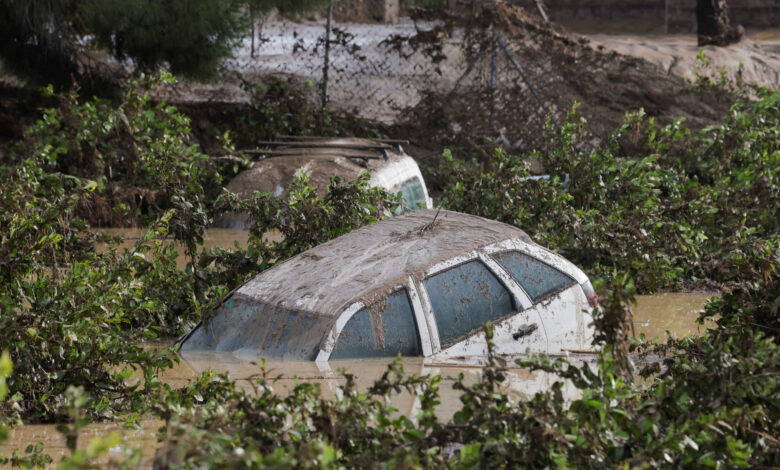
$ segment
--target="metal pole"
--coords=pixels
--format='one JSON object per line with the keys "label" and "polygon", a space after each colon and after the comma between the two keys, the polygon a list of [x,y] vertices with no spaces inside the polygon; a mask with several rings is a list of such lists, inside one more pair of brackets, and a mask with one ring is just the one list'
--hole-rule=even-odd
{"label": "metal pole", "polygon": [[665,13],[664,20],[665,18],[664,30],[664,34],[668,34],[669,13],[669,0],[665,0]]}
{"label": "metal pole", "polygon": [[560,125],[554,114],[551,114],[551,111],[526,75],[523,69],[519,63],[510,52],[506,44],[500,36],[496,36],[498,42],[502,49],[522,78],[533,94],[537,101],[545,111],[546,113],[550,114],[552,119],[556,126],[560,127]]}
{"label": "metal pole", "polygon": [[491,65],[490,74],[491,72],[490,81],[490,110],[489,125],[491,134],[493,133],[494,129],[495,99],[496,85],[496,78],[497,66],[496,61],[497,57],[496,44],[494,37],[494,34],[491,34],[491,60],[490,67]]}
{"label": "metal pole", "polygon": [[334,0],[330,0],[328,6],[327,18],[326,25],[324,57],[323,74],[321,105],[322,109],[326,108],[328,96],[328,85],[329,63],[330,41],[333,13],[333,4]]}
{"label": "metal pole", "polygon": [[549,23],[549,18],[546,12],[544,7],[543,0],[536,0],[536,5],[539,11],[539,12],[545,23]]}

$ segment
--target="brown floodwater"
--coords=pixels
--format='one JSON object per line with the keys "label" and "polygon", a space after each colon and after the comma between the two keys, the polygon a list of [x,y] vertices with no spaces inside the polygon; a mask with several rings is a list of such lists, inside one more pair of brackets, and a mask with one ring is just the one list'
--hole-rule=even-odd
{"label": "brown floodwater", "polygon": [[[204,248],[233,248],[236,243],[242,248],[246,248],[248,244],[248,231],[241,230],[210,228],[205,231],[204,236]],[[146,230],[142,228],[101,228],[94,231],[102,231],[113,236],[120,236],[124,237],[124,241],[116,246],[119,252],[130,248],[142,237],[146,234]],[[185,255],[185,248],[182,243],[171,240],[166,240],[166,242],[173,243],[178,254],[177,261],[177,266],[181,268],[185,267],[187,262]],[[97,246],[97,251],[102,252],[106,250],[106,246],[101,244]],[[279,238],[275,233],[268,238],[273,239]]]}
{"label": "brown floodwater", "polygon": [[[346,380],[345,374],[353,374],[359,387],[363,390],[381,376],[391,359],[336,360],[328,363],[266,361],[265,368],[276,392],[285,394],[300,381],[319,383],[325,397],[339,397]],[[643,334],[649,340],[657,338],[663,342],[667,331],[675,337],[701,334],[708,325],[697,325],[696,319],[707,300],[715,294],[691,293],[667,293],[637,297],[637,305],[633,312],[635,335]],[[164,374],[160,379],[174,387],[180,387],[206,370],[226,372],[237,381],[238,386],[251,389],[251,380],[261,373],[260,358],[223,353],[189,351],[182,354],[180,362]],[[441,375],[440,392],[441,404],[435,409],[441,419],[448,420],[460,407],[460,393],[451,387],[462,373],[467,384],[476,382],[482,372],[478,360],[454,362],[417,358],[405,358],[402,363],[406,374]],[[88,425],[82,432],[79,439],[79,447],[84,447],[94,438],[117,432],[121,435],[120,444],[111,450],[100,463],[105,466],[111,459],[120,459],[125,449],[137,448],[142,450],[142,467],[150,468],[158,444],[156,436],[162,422],[155,420],[141,420],[137,428],[124,428],[121,423],[101,423]],[[27,445],[42,442],[46,451],[57,463],[67,452],[65,440],[53,425],[24,425],[10,431],[9,440],[0,445],[0,455],[9,456],[14,448],[23,451]],[[549,374],[529,371],[516,367],[510,369],[504,391],[517,399],[531,396],[538,391],[547,389],[557,379]],[[208,229],[204,238],[205,247],[232,247],[236,241],[242,248],[247,246],[247,232],[242,230]],[[391,403],[400,413],[414,417],[419,406],[418,398],[406,392],[391,399]],[[127,237],[120,249],[129,247],[146,232],[142,229],[103,229],[108,233]],[[563,392],[566,397],[575,398],[577,391],[569,384],[565,384]],[[593,356],[580,355],[577,359],[592,362]],[[158,343],[150,346],[165,347],[166,343]],[[181,266],[187,261],[180,255]],[[185,250],[177,244],[180,254]]]}
{"label": "brown floodwater", "polygon": [[634,332],[637,337],[644,333],[646,340],[658,339],[663,342],[667,336],[667,330],[674,338],[703,334],[706,329],[714,327],[714,322],[708,320],[702,325],[695,322],[707,301],[718,293],[663,293],[651,295],[637,295],[637,305],[633,312]]}

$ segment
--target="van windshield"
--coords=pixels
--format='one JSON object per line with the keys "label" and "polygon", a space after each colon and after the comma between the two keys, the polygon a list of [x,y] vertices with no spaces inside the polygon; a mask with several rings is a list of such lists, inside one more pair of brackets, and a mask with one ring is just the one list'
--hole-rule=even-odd
{"label": "van windshield", "polygon": [[421,180],[416,176],[409,179],[402,184],[400,192],[402,196],[404,211],[414,211],[422,208],[426,208],[426,202],[425,192]]}

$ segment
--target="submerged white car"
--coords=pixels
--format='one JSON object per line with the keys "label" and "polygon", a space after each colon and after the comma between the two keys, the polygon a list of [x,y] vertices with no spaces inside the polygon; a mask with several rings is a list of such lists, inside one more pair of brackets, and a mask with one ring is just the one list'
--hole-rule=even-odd
{"label": "submerged white car", "polygon": [[[416,160],[404,152],[401,141],[374,139],[314,137],[281,137],[278,141],[259,143],[270,150],[246,151],[257,157],[250,168],[240,173],[227,184],[227,190],[247,199],[255,192],[269,192],[278,197],[284,195],[293,179],[306,172],[309,183],[323,193],[329,186],[331,177],[337,176],[346,181],[354,180],[365,171],[371,171],[369,186],[385,188],[391,194],[402,194],[403,209],[407,211],[434,207]],[[225,214],[215,220],[214,226],[221,228],[244,229],[249,227],[248,214]]]}
{"label": "submerged white car", "polygon": [[490,322],[494,327],[494,342],[498,354],[521,354],[529,351],[553,353],[590,349],[593,335],[591,312],[597,298],[586,275],[569,261],[535,243],[520,229],[495,221],[450,211],[421,210],[381,221],[362,228],[300,254],[260,274],[230,293],[214,313],[181,340],[183,350],[212,350],[254,354],[267,357],[323,361],[337,359],[394,356],[456,357],[485,355],[487,351],[483,325]]}

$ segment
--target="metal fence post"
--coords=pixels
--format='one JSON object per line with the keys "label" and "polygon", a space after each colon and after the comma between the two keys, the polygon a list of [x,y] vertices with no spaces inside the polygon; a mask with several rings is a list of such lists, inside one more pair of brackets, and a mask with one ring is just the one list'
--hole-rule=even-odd
{"label": "metal fence post", "polygon": [[494,134],[495,128],[494,124],[495,118],[495,97],[497,85],[497,48],[495,38],[495,33],[491,31],[490,39],[491,47],[490,78],[490,106],[489,127],[491,134]]}
{"label": "metal fence post", "polygon": [[322,109],[326,108],[328,96],[328,84],[329,64],[330,40],[333,12],[333,4],[334,0],[329,0],[326,25],[324,56],[323,73],[321,104]]}

